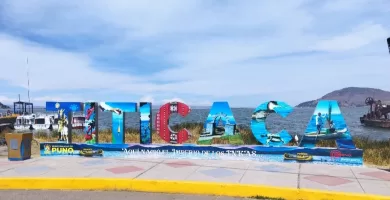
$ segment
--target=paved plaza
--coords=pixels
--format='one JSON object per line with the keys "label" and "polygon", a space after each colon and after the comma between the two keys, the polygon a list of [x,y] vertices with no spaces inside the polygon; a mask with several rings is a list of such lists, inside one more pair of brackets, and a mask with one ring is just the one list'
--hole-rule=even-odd
{"label": "paved plaza", "polygon": [[390,196],[390,172],[374,168],[338,166],[314,164],[284,163],[268,163],[252,161],[199,160],[151,159],[133,159],[129,158],[123,159],[102,158],[68,157],[39,157],[24,161],[8,161],[7,158],[0,158],[0,177],[39,177],[44,178],[48,177],[53,178],[58,177],[81,178],[112,178],[150,180],[167,180],[184,181],[207,182],[260,185],[304,189],[312,189],[326,191],[334,191],[338,192]]}

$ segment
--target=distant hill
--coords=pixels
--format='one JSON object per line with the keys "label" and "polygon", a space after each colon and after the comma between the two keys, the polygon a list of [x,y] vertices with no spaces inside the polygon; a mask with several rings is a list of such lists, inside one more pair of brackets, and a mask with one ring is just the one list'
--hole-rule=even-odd
{"label": "distant hill", "polygon": [[5,105],[0,102],[0,109],[10,109],[10,107],[6,105]]}
{"label": "distant hill", "polygon": [[365,103],[365,99],[368,97],[372,97],[376,100],[386,101],[390,101],[390,92],[378,89],[371,88],[350,87],[346,88],[345,88],[331,92],[320,98],[316,100],[307,101],[299,104],[295,107],[315,107],[317,104],[318,100],[337,100],[339,104],[339,106],[344,107],[359,107],[366,106]]}

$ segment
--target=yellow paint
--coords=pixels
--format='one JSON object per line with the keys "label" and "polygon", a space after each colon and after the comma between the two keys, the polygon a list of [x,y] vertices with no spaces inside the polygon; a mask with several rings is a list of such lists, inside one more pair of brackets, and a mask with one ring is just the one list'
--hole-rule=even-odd
{"label": "yellow paint", "polygon": [[20,115],[18,114],[12,114],[8,116],[4,116],[0,117],[0,119],[7,119],[12,118],[16,118]]}
{"label": "yellow paint", "polygon": [[254,185],[232,184],[219,183],[201,182],[177,181],[153,180],[125,179],[107,178],[0,178],[0,190],[24,189],[65,190],[119,190],[151,192],[174,193],[191,194],[214,195],[241,197],[247,197],[260,196],[278,198],[289,200],[362,200],[390,200],[390,197],[370,195],[333,192],[303,189],[274,187],[268,186]]}

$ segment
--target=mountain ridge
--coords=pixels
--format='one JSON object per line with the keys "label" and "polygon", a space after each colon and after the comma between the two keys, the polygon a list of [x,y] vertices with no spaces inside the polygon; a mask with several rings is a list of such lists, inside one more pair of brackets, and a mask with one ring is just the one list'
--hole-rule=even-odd
{"label": "mountain ridge", "polygon": [[320,98],[315,100],[306,101],[299,104],[295,107],[303,108],[304,107],[316,107],[319,100],[337,100],[340,107],[361,107],[366,106],[365,101],[366,97],[372,97],[376,100],[386,101],[390,101],[390,92],[383,90],[374,88],[362,87],[347,87],[337,90],[336,90],[326,94]]}
{"label": "mountain ridge", "polygon": [[0,102],[0,109],[10,109],[10,107],[6,105],[5,105]]}

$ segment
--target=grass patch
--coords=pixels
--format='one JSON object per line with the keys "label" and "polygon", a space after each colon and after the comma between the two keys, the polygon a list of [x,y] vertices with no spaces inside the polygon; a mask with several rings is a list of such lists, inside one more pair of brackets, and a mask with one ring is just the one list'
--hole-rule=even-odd
{"label": "grass patch", "polygon": [[211,140],[206,140],[198,141],[197,144],[200,145],[211,145],[213,143],[213,139],[209,139]]}
{"label": "grass patch", "polygon": [[229,136],[225,136],[229,142],[229,144],[234,145],[243,145],[245,144],[242,138],[240,133],[237,133],[239,134]]}
{"label": "grass patch", "polygon": [[256,196],[252,197],[249,197],[253,199],[268,200],[286,200],[282,198],[275,198],[260,196]]}
{"label": "grass patch", "polygon": [[[199,144],[200,145],[223,144],[243,145],[244,144],[259,145],[249,128],[239,128],[238,130],[240,134],[232,136],[227,136],[219,138],[214,138],[211,140],[201,141],[197,141],[203,129],[203,123],[184,123],[182,124],[172,126],[172,129],[176,131],[185,128],[190,131],[192,135],[187,143]],[[362,137],[354,137],[353,140],[357,148],[363,149],[364,153],[363,158],[365,164],[370,165],[390,168],[390,141],[377,141]],[[58,138],[58,133],[55,131],[51,132],[38,132],[33,136],[37,144],[40,142],[56,142]],[[140,143],[139,129],[129,128],[125,132],[125,139],[126,143]],[[112,143],[111,129],[99,130],[99,143]],[[322,140],[317,143],[317,147],[336,147],[336,144],[334,140]],[[84,134],[72,133],[72,139],[74,143],[85,143]],[[152,133],[152,142],[157,144],[165,143],[154,130]],[[4,138],[4,133],[9,131],[7,129],[0,134],[0,138]],[[291,146],[295,145],[293,141],[287,145]],[[39,150],[39,145],[37,145],[37,146]]]}

